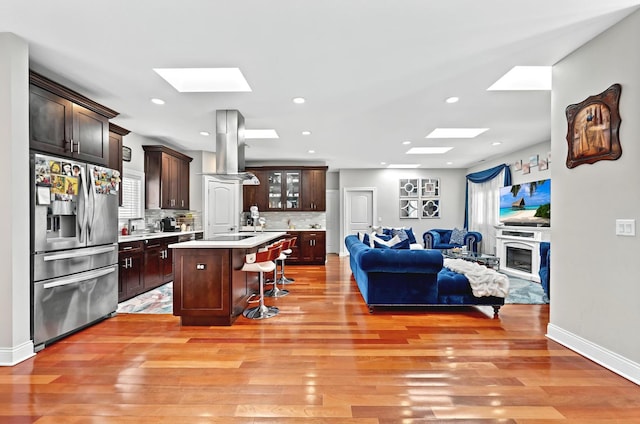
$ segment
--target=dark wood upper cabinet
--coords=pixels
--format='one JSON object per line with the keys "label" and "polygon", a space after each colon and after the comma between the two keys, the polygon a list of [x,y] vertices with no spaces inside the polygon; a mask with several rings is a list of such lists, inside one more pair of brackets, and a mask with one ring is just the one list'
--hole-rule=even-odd
{"label": "dark wood upper cabinet", "polygon": [[[112,123],[109,123],[109,162],[108,167],[119,171],[122,179],[123,173],[123,159],[122,155],[123,147],[123,137],[130,133],[130,131]],[[122,185],[118,192],[119,198],[119,205],[122,206],[122,198],[123,192]]]}
{"label": "dark wood upper cabinet", "polygon": [[324,169],[303,169],[302,174],[302,193],[301,209],[304,211],[326,211],[326,168]]}
{"label": "dark wood upper cabinet", "polygon": [[30,70],[30,95],[29,112],[30,134],[30,148],[39,151],[71,158],[105,166],[110,166],[110,158],[109,120],[119,114],[87,98]]}
{"label": "dark wood upper cabinet", "polygon": [[189,210],[189,165],[193,158],[161,145],[147,145],[142,146],[145,152],[145,197],[146,209],[166,209]]}
{"label": "dark wood upper cabinet", "polygon": [[248,168],[246,170],[255,174],[261,182],[259,186],[243,186],[243,211],[248,212],[251,205],[257,205],[260,211],[326,211],[326,166],[304,167],[270,167]]}

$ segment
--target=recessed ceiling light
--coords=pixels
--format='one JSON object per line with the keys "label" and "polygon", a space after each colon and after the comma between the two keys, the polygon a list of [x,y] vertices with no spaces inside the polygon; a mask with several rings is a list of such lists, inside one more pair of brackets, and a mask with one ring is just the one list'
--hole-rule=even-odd
{"label": "recessed ceiling light", "polygon": [[552,68],[549,66],[515,66],[486,90],[491,91],[524,90],[551,90],[552,86]]}
{"label": "recessed ceiling light", "polygon": [[386,162],[380,162],[380,165],[386,165]]}
{"label": "recessed ceiling light", "polygon": [[408,154],[442,154],[447,152],[454,148],[452,147],[412,147],[405,153]]}
{"label": "recessed ceiling light", "polygon": [[459,98],[454,96],[453,96],[446,99],[445,102],[449,104],[457,103],[459,100]]}
{"label": "recessed ceiling light", "polygon": [[305,98],[301,97],[297,97],[292,99],[292,101],[296,104],[302,104],[306,102]]}
{"label": "recessed ceiling light", "polygon": [[311,135],[311,131],[302,131],[302,135]]}
{"label": "recessed ceiling light", "polygon": [[403,141],[402,143],[403,145],[407,145],[411,144],[411,141],[405,140],[407,141]]}
{"label": "recessed ceiling light", "polygon": [[502,144],[501,142],[495,141],[497,142],[494,142],[490,145],[494,146],[497,146]]}
{"label": "recessed ceiling light", "polygon": [[436,128],[429,134],[424,138],[473,138],[487,131],[489,128]]}
{"label": "recessed ceiling light", "polygon": [[450,161],[445,163],[448,165],[452,165],[454,163]]}
{"label": "recessed ceiling light", "polygon": [[152,97],[151,102],[158,105],[164,105],[165,103],[165,101],[161,99],[157,98],[153,98]]}
{"label": "recessed ceiling light", "polygon": [[308,150],[309,155],[310,154],[314,154],[315,152],[315,150]]}
{"label": "recessed ceiling light", "polygon": [[275,139],[279,138],[277,132],[273,129],[245,129],[244,134],[244,139]]}
{"label": "recessed ceiling light", "polygon": [[389,168],[416,168],[420,167],[420,164],[390,164],[386,167]]}
{"label": "recessed ceiling light", "polygon": [[154,68],[153,70],[157,73],[179,92],[250,92],[251,89],[239,68]]}
{"label": "recessed ceiling light", "polygon": [[201,130],[200,135],[204,136],[208,136],[211,134],[207,131],[202,131]]}

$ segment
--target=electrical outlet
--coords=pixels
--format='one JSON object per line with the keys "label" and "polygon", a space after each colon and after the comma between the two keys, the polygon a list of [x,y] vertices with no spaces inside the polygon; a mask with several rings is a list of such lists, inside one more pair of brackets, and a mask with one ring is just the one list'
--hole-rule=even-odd
{"label": "electrical outlet", "polygon": [[635,236],[635,219],[616,219],[616,235],[625,236]]}

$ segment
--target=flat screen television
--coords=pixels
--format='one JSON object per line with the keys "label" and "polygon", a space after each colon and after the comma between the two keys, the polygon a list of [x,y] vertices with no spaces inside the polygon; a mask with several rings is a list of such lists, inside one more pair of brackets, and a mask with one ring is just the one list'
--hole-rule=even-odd
{"label": "flat screen television", "polygon": [[546,227],[550,226],[550,204],[551,200],[550,179],[530,182],[503,187],[500,190],[500,201],[499,222],[504,225],[542,227]]}

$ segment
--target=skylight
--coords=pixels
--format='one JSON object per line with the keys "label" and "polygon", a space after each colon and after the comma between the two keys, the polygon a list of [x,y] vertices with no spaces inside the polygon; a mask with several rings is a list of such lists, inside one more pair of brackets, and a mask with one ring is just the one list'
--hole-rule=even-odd
{"label": "skylight", "polygon": [[408,154],[444,154],[454,148],[452,147],[412,147],[405,153]]}
{"label": "skylight", "polygon": [[491,91],[515,91],[538,90],[551,90],[552,86],[552,68],[549,66],[515,66],[486,90]]}
{"label": "skylight", "polygon": [[179,92],[248,92],[252,91],[239,68],[154,68],[155,73],[156,72]]}
{"label": "skylight", "polygon": [[426,138],[473,138],[487,131],[489,128],[435,128],[431,133],[426,136]]}

